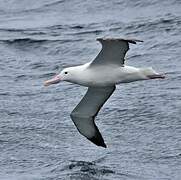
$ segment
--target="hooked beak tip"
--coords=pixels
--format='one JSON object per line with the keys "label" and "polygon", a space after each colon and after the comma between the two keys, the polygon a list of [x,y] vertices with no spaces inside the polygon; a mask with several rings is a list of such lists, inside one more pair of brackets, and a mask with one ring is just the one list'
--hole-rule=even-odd
{"label": "hooked beak tip", "polygon": [[50,85],[50,82],[49,84],[46,80],[44,83],[44,85],[45,87]]}

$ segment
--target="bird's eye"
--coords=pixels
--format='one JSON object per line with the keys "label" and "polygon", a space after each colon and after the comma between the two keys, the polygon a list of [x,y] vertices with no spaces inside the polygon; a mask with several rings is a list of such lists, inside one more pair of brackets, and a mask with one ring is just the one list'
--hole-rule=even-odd
{"label": "bird's eye", "polygon": [[68,72],[64,72],[64,74],[68,74]]}

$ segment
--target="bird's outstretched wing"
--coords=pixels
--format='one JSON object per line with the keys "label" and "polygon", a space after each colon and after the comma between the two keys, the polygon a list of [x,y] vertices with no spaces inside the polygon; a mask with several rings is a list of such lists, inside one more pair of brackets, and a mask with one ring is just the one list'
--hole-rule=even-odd
{"label": "bird's outstretched wing", "polygon": [[106,147],[106,144],[105,144],[101,134],[98,129],[94,121],[95,118],[99,111],[103,105],[112,94],[114,92],[115,88],[115,86],[110,86],[112,87],[105,87],[101,88],[95,87],[97,88],[91,87],[89,87],[86,94],[85,95],[78,105],[75,108],[70,115],[73,121],[79,132],[89,140],[98,146]]}
{"label": "bird's outstretched wing", "polygon": [[91,62],[90,67],[94,66],[103,65],[114,64],[119,66],[123,66],[124,65],[125,57],[126,52],[129,50],[129,43],[136,44],[136,42],[143,42],[143,41],[135,39],[108,39],[98,38],[97,40],[102,44],[102,48],[100,52],[95,59]]}

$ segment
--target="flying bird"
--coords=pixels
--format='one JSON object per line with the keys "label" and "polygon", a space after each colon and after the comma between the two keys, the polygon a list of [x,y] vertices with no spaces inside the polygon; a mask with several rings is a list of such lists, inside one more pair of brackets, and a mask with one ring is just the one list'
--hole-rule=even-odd
{"label": "flying bird", "polygon": [[72,120],[80,133],[93,143],[99,146],[106,147],[104,140],[99,130],[94,121],[99,111],[104,104],[112,94],[116,88],[116,85],[122,83],[129,83],[134,81],[143,80],[155,79],[159,78],[163,79],[165,76],[156,72],[153,68],[137,68],[130,66],[125,65],[125,55],[129,48],[129,43],[135,44],[138,42],[144,42],[136,39],[126,39],[118,38],[120,39],[105,38],[99,38],[97,39],[102,45],[102,49],[94,60],[88,63],[78,66],[65,68],[57,75],[53,78],[49,80],[45,81],[45,86],[58,83],[61,81],[66,81],[88,87],[88,89],[85,95],[80,102],[70,114]]}

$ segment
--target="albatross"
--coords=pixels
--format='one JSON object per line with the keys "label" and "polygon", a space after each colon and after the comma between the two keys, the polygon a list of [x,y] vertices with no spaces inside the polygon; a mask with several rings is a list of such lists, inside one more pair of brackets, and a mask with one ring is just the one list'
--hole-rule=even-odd
{"label": "albatross", "polygon": [[158,73],[151,67],[147,68],[138,68],[130,66],[125,65],[125,55],[129,48],[129,43],[135,44],[138,42],[144,42],[136,39],[126,39],[118,38],[120,39],[108,38],[98,38],[97,40],[101,43],[102,49],[94,60],[88,63],[79,66],[69,67],[64,69],[57,75],[53,78],[49,80],[45,81],[44,85],[46,86],[64,81],[69,82],[88,87],[88,89],[85,95],[79,103],[71,113],[70,116],[74,123],[80,133],[93,143],[98,146],[106,147],[104,140],[98,128],[95,123],[95,118],[101,108],[115,90],[117,84],[135,82],[133,81],[156,79],[162,79],[166,77],[162,74]]}

